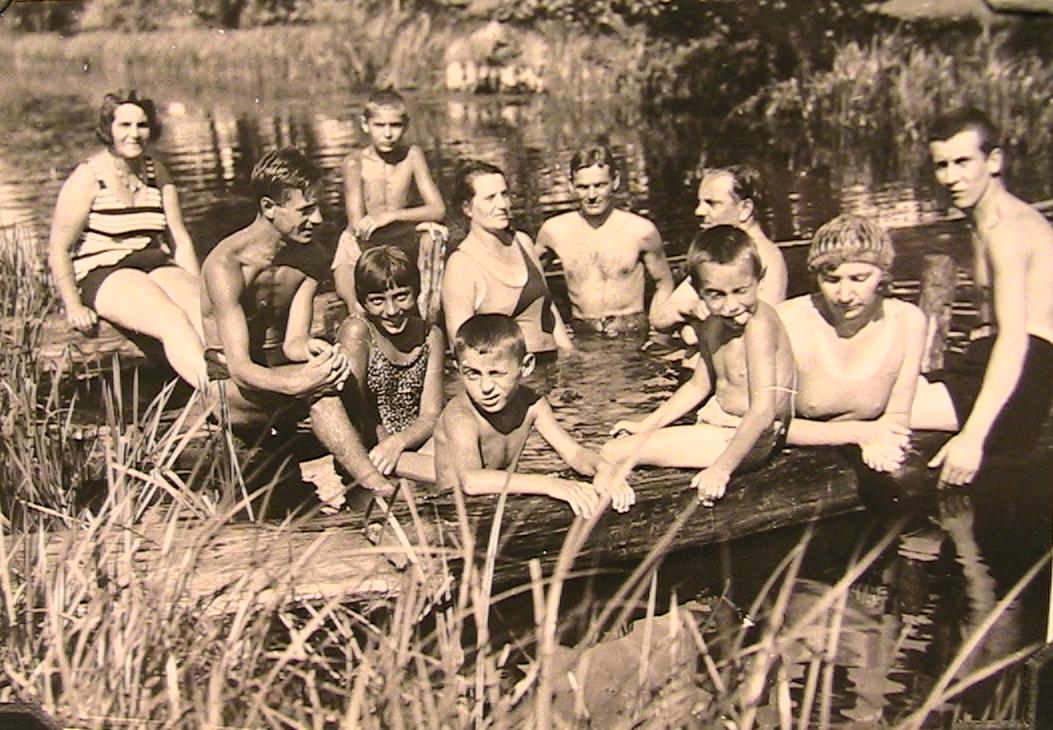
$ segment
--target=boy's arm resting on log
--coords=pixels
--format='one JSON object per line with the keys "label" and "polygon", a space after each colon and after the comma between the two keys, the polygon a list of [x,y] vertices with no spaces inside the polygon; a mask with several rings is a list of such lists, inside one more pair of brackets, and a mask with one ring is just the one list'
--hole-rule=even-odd
{"label": "boy's arm resting on log", "polygon": [[347,220],[346,230],[354,235],[359,222],[366,214],[362,178],[361,150],[353,150],[345,159],[343,166],[345,205]]}
{"label": "boy's arm resting on log", "polygon": [[79,165],[62,186],[56,204],[48,243],[48,257],[53,281],[64,307],[68,324],[78,330],[87,331],[98,322],[97,313],[82,303],[74,276],[71,252],[83,232],[94,197],[96,184],[94,174],[86,164]]}
{"label": "boy's arm resting on log", "polygon": [[998,329],[979,393],[972,410],[961,430],[944,445],[931,462],[930,466],[941,466],[940,481],[952,485],[967,483],[972,480],[982,461],[984,443],[995,420],[1010,397],[1020,378],[1028,346],[1027,317],[1027,273],[1030,252],[1012,237],[1013,230],[1004,227],[992,232],[987,251],[991,267],[994,312]]}
{"label": "boy's arm resting on log", "polygon": [[404,208],[393,212],[395,221],[416,223],[431,222],[442,222],[446,212],[446,207],[439,190],[430,173],[426,159],[422,150],[416,145],[411,145],[407,153],[408,161],[411,166],[414,182],[423,204],[410,208]]}
{"label": "boy's arm resting on log", "polygon": [[777,415],[776,404],[778,393],[778,385],[776,375],[776,358],[779,324],[772,309],[760,309],[747,326],[743,335],[748,376],[749,406],[734,434],[726,447],[710,468],[718,470],[730,476],[738,467],[766,429],[771,428]]}
{"label": "boy's arm resting on log", "polygon": [[454,404],[452,410],[449,405],[440,418],[441,427],[436,429],[436,477],[438,486],[444,489],[461,489],[467,495],[482,495],[503,493],[546,496],[568,502],[575,514],[589,516],[599,504],[599,495],[591,485],[541,474],[525,474],[485,467],[482,462],[479,440],[480,434],[472,416]]}
{"label": "boy's arm resting on log", "polygon": [[586,448],[572,437],[558,422],[547,398],[542,397],[533,406],[535,413],[535,427],[539,433],[545,440],[559,455],[565,463],[579,473],[585,476],[595,476],[602,460],[599,454]]}

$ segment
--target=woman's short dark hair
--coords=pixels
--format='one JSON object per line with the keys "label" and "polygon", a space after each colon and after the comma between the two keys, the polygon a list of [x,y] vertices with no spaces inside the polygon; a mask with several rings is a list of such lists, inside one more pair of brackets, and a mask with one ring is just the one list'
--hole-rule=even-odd
{"label": "woman's short dark hair", "polygon": [[463,211],[464,205],[473,199],[475,194],[474,183],[475,179],[485,175],[496,174],[504,177],[504,171],[495,165],[484,161],[472,160],[463,164],[458,171],[455,182],[452,198],[452,202],[455,210]]}
{"label": "woman's short dark hair", "polygon": [[97,138],[108,147],[113,145],[112,126],[116,109],[123,104],[134,104],[142,109],[146,117],[151,141],[159,139],[163,131],[154,102],[150,98],[140,96],[136,90],[120,90],[108,93],[104,96],[100,106],[95,131]]}
{"label": "woman's short dark hair", "polygon": [[371,294],[383,293],[393,287],[409,287],[416,297],[420,290],[420,276],[418,268],[405,251],[393,245],[381,245],[365,250],[356,262],[354,273],[355,294],[358,302],[364,306],[367,297]]}

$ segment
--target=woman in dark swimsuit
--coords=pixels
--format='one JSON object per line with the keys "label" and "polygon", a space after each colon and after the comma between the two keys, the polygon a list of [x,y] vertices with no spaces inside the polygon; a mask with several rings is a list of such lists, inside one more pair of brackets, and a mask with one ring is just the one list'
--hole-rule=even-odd
{"label": "woman in dark swimsuit", "polygon": [[499,313],[514,317],[523,332],[529,353],[542,353],[573,348],[568,334],[550,295],[530,238],[511,227],[509,193],[503,172],[495,166],[481,162],[472,162],[459,173],[453,204],[468,218],[469,232],[448,260],[443,280],[442,299],[447,333],[455,333],[460,325],[475,313]]}
{"label": "woman in dark swimsuit", "polygon": [[49,242],[49,260],[53,277],[71,327],[84,331],[90,330],[100,317],[125,328],[160,339],[167,358],[179,376],[197,388],[206,382],[200,326],[198,264],[192,242],[184,224],[175,188],[166,167],[147,153],[147,145],[161,132],[153,102],[132,92],[107,94],[101,105],[96,135],[107,146],[79,165],[65,182],[58,196]]}

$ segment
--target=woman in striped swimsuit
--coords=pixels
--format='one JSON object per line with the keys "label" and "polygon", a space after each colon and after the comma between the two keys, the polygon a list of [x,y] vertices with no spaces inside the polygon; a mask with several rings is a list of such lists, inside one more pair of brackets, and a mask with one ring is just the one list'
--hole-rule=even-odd
{"label": "woman in striped swimsuit", "polygon": [[107,146],[74,169],[59,193],[50,235],[49,260],[53,277],[71,327],[84,331],[92,329],[99,316],[121,327],[160,339],[169,363],[180,377],[197,388],[206,382],[200,326],[198,262],[182,216],[175,188],[165,167],[146,153],[147,143],[157,138],[160,128],[154,103],[132,91],[107,94],[101,106],[95,134]]}

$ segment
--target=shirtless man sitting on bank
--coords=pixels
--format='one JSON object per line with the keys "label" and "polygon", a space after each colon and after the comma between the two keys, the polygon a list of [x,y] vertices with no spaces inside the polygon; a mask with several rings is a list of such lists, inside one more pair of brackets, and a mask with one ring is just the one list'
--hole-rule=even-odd
{"label": "shirtless man sitting on bank", "polygon": [[257,429],[310,416],[311,429],[322,445],[366,490],[387,495],[395,488],[371,466],[368,454],[355,434],[341,395],[351,371],[349,358],[339,347],[310,335],[315,290],[328,261],[312,238],[313,229],[323,221],[318,202],[321,192],[321,173],[297,149],[285,148],[264,154],[251,173],[251,186],[257,206],[255,221],[216,244],[202,266],[201,308],[206,345],[205,356],[209,378],[222,384],[232,427]]}
{"label": "shirtless man sitting on bank", "polygon": [[971,482],[985,459],[994,456],[1020,456],[1032,450],[1053,402],[1053,229],[1040,213],[1007,191],[1001,175],[1005,157],[995,127],[982,111],[967,108],[954,111],[934,121],[930,129],[930,149],[937,181],[949,191],[953,205],[966,213],[972,235],[973,271],[979,319],[970,336],[971,341],[959,364],[920,383],[911,418],[912,428],[957,431],[929,464],[940,469],[940,482],[952,486]]}
{"label": "shirtless man sitting on bank", "polygon": [[580,148],[570,161],[570,177],[580,209],[558,215],[545,221],[538,233],[535,249],[539,256],[550,250],[562,261],[572,312],[572,325],[591,331],[613,336],[630,331],[646,331],[649,322],[644,314],[645,269],[655,282],[656,287],[652,302],[664,301],[673,290],[673,277],[666,259],[660,234],[652,222],[634,213],[614,207],[612,196],[620,182],[613,155],[607,144],[597,143]]}

